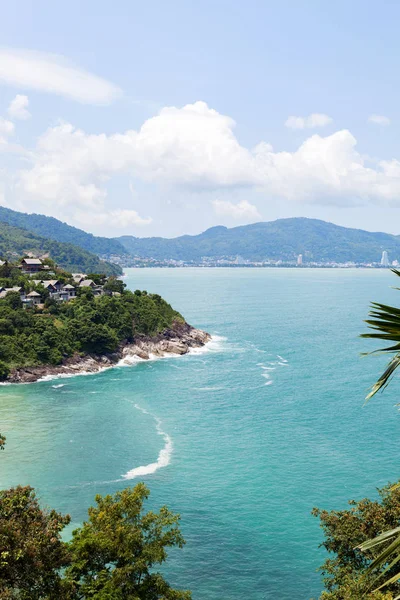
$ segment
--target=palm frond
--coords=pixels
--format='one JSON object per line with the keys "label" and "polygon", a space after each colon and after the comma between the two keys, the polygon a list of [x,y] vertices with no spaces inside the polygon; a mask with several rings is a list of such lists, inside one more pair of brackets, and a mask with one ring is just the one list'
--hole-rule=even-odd
{"label": "palm frond", "polygon": [[[385,370],[373,386],[366,397],[366,401],[373,397],[377,392],[384,389],[388,384],[391,378],[400,364],[400,308],[376,302],[372,302],[369,317],[366,321],[368,327],[373,331],[361,334],[361,337],[365,338],[381,340],[385,342],[394,342],[394,344],[385,345],[384,347],[365,354],[377,354],[382,353],[395,354],[388,364]],[[393,273],[400,277],[400,270],[392,269]]]}

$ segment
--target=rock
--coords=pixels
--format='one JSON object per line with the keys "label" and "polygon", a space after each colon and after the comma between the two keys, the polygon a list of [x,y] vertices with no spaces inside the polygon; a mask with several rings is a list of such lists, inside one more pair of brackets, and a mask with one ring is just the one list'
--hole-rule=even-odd
{"label": "rock", "polygon": [[18,368],[11,371],[7,381],[11,383],[31,383],[48,376],[57,377],[57,375],[74,375],[87,372],[94,373],[117,364],[123,358],[128,356],[137,357],[147,360],[153,355],[160,357],[170,353],[181,355],[187,354],[192,347],[201,347],[212,338],[208,333],[194,328],[186,323],[176,322],[173,327],[151,338],[144,336],[139,337],[132,343],[121,344],[120,348],[112,354],[100,356],[94,355],[83,356],[78,354],[65,359],[61,365],[42,365],[35,367]]}

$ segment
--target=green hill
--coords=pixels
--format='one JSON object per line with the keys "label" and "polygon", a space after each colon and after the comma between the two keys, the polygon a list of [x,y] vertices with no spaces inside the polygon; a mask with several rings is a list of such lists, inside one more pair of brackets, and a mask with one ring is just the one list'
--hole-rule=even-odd
{"label": "green hill", "polygon": [[221,226],[211,228],[198,235],[192,236],[187,235],[171,239],[161,238],[138,238],[131,236],[123,236],[118,239],[130,254],[145,258],[150,257],[160,260],[170,259],[190,261],[198,261],[203,257],[221,258],[239,255],[245,259],[257,261],[266,259],[279,260],[293,260],[301,252],[305,261],[338,262],[380,262],[382,250],[388,250],[389,260],[400,259],[400,236],[347,228],[319,220],[304,218],[289,218],[237,227],[229,229]]}
{"label": "green hill", "polygon": [[51,258],[60,266],[70,272],[82,272],[91,273],[96,272],[103,273],[107,275],[119,274],[123,271],[119,266],[101,260],[95,255],[73,244],[59,242],[40,236],[34,234],[26,230],[12,226],[6,223],[0,222],[0,256],[4,258],[15,258],[15,256],[21,256],[28,252],[32,252],[40,254],[49,253]]}
{"label": "green hill", "polygon": [[112,254],[123,255],[126,251],[121,243],[114,239],[102,237],[98,237],[60,221],[54,218],[38,214],[28,214],[19,212],[0,206],[0,221],[16,227],[22,228],[42,237],[49,238],[59,242],[71,243],[97,255],[108,255]]}

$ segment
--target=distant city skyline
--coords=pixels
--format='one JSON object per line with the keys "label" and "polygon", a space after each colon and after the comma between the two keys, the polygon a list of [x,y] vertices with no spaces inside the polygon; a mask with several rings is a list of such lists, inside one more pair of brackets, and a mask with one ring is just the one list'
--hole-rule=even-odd
{"label": "distant city skyline", "polygon": [[99,235],[174,236],[197,233],[218,224],[229,226],[300,216],[323,219],[343,226],[400,234],[400,114],[397,98],[399,85],[392,75],[398,70],[400,4],[363,1],[326,3],[260,0],[232,4],[204,0],[201,4],[154,0],[147,3],[123,0],[116,5],[106,0],[62,3],[17,0],[4,4],[0,26],[2,45],[0,52],[0,205],[53,216]]}

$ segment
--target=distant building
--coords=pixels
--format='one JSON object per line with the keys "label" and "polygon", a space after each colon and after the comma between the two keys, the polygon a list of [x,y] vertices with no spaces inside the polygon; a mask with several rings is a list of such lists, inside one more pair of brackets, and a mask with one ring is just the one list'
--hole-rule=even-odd
{"label": "distant building", "polygon": [[382,252],[381,265],[386,267],[390,265],[389,264],[388,254],[386,250],[385,250]]}
{"label": "distant building", "polygon": [[32,273],[36,273],[44,269],[45,267],[40,259],[34,258],[24,258],[21,262],[21,267],[23,272],[27,274]]}
{"label": "distant building", "polygon": [[297,265],[299,266],[303,264],[303,255],[301,254],[299,254],[297,258]]}

